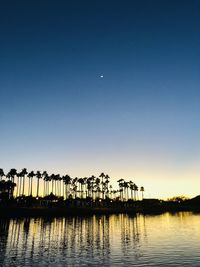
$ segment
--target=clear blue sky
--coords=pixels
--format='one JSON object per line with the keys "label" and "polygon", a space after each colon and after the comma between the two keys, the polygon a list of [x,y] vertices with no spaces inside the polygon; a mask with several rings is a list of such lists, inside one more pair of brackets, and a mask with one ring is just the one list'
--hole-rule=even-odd
{"label": "clear blue sky", "polygon": [[139,186],[144,185],[147,196],[195,195],[200,193],[200,82],[200,1],[195,0],[181,1],[173,0],[153,1],[155,0],[87,1],[36,0],[20,1],[1,1],[0,14],[0,166],[6,170],[14,167],[18,169],[25,167],[31,170],[42,170],[74,176],[98,175],[102,172],[108,173],[115,182],[118,178],[133,179]]}

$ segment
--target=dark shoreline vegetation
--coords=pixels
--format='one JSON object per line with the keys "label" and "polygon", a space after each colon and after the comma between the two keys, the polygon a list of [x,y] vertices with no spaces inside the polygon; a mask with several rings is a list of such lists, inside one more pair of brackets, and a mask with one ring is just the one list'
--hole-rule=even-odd
{"label": "dark shoreline vegetation", "polygon": [[187,211],[200,212],[200,195],[192,199],[179,201],[166,201],[155,199],[145,199],[141,201],[132,201],[130,200],[122,202],[123,201],[112,201],[108,199],[100,202],[95,201],[88,199],[84,201],[79,199],[64,200],[59,200],[56,202],[47,201],[43,199],[29,198],[22,199],[20,203],[13,199],[6,202],[0,204],[0,217],[38,217],[61,216],[76,215],[80,216],[98,214],[113,214],[126,213],[132,215],[139,213],[144,214],[160,214],[166,212],[172,212]]}
{"label": "dark shoreline vegetation", "polygon": [[[200,211],[200,195],[192,199],[187,199],[183,197],[177,197],[167,201],[156,199],[144,199],[144,186],[140,187],[141,197],[140,201],[138,193],[139,189],[137,185],[131,181],[127,182],[123,179],[118,180],[119,187],[118,190],[113,190],[112,185],[110,185],[109,176],[101,173],[99,177],[92,176],[87,178],[72,178],[68,175],[62,176],[53,174],[48,176],[47,172],[40,173],[38,170],[35,174],[32,170],[29,174],[25,168],[19,174],[16,169],[11,169],[6,176],[2,168],[0,171],[0,217],[33,216],[56,216],[79,215],[101,214],[124,213],[133,214],[140,213],[147,214],[162,213],[168,211],[174,212],[179,211]],[[35,195],[32,194],[35,181]]]}

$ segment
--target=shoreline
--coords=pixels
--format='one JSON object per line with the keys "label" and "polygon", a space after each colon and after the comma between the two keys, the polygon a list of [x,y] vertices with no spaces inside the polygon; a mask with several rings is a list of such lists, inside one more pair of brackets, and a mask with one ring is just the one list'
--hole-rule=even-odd
{"label": "shoreline", "polygon": [[27,207],[5,206],[0,206],[0,218],[28,217],[54,217],[77,216],[100,215],[123,214],[134,215],[139,214],[148,215],[161,214],[166,212],[170,212],[174,213],[179,212],[200,212],[200,208],[195,206],[194,207],[190,206],[170,207],[165,206],[157,207],[137,207],[133,208],[117,207],[113,208],[109,207],[86,207],[88,208],[80,207],[44,207],[40,206],[36,207]]}

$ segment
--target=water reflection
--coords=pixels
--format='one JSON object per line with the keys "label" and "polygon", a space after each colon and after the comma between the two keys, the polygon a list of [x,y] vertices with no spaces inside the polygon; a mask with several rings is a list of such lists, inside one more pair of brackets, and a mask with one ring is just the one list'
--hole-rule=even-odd
{"label": "water reflection", "polygon": [[[127,215],[80,217],[57,218],[49,219],[35,218],[0,220],[0,266],[100,266],[129,266],[137,263],[137,266],[165,266],[183,266],[180,259],[173,252],[173,246],[179,244],[181,239],[182,244],[176,252],[179,256],[185,253],[184,247],[188,253],[188,249],[191,245],[188,241],[187,235],[191,234],[191,226],[194,236],[190,239],[193,245],[192,256],[191,260],[199,264],[199,257],[195,246],[200,240],[199,232],[194,231],[200,221],[200,216],[186,213],[173,214],[166,214],[158,216],[141,216],[131,217]],[[178,241],[173,236],[177,231]],[[190,266],[200,266],[200,265],[194,265],[194,262],[190,262]]]}

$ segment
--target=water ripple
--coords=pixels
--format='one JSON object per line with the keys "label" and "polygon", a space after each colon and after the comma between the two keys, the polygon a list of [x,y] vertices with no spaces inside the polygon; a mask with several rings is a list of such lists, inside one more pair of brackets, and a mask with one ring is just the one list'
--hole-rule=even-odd
{"label": "water ripple", "polygon": [[136,266],[140,267],[149,266],[178,266],[182,267],[186,266],[195,267],[200,267],[200,255],[199,251],[200,235],[199,227],[200,223],[200,215],[183,212],[174,214],[167,213],[156,216],[147,216],[139,215],[135,217],[130,217],[126,215],[97,216],[85,217],[54,218],[49,220],[40,218],[12,219],[8,220],[4,219],[0,219],[0,266],[5,267],[9,266],[37,267],[41,266],[45,267],[62,266],[101,266],[105,267],[110,266]]}

